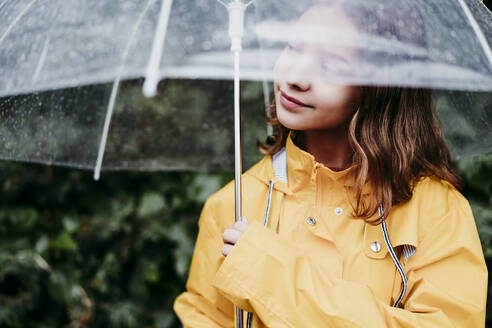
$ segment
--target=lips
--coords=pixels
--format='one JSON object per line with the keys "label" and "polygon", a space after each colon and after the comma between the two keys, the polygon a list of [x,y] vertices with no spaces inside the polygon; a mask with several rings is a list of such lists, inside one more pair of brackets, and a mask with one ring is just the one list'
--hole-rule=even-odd
{"label": "lips", "polygon": [[284,107],[285,107],[293,109],[297,108],[306,107],[312,108],[312,106],[308,105],[297,99],[288,95],[282,91],[280,89],[280,101]]}

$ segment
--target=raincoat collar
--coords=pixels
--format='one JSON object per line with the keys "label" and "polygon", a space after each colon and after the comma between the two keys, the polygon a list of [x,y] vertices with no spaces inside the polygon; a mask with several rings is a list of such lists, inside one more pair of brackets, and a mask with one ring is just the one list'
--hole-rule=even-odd
{"label": "raincoat collar", "polygon": [[317,174],[322,174],[328,177],[335,182],[349,186],[354,184],[349,174],[356,166],[352,166],[344,170],[339,171],[335,171],[316,161],[314,156],[298,147],[292,140],[292,133],[290,133],[286,141],[287,165],[287,171],[289,186],[292,191],[297,191],[304,187],[305,185],[314,181]]}
{"label": "raincoat collar", "polygon": [[267,156],[254,167],[250,171],[254,176],[268,184],[271,179],[275,182],[275,189],[287,194],[291,194],[296,192],[315,182],[316,175],[320,172],[332,179],[335,182],[340,183],[346,186],[353,186],[353,179],[351,173],[356,166],[352,166],[342,171],[334,171],[315,160],[314,156],[298,147],[292,140],[292,133],[290,133],[286,140],[285,148],[286,156],[287,183],[283,182],[275,176],[272,164],[272,156]]}
{"label": "raincoat collar", "polygon": [[[272,160],[272,156],[266,156],[257,164],[247,172],[268,185],[271,180],[275,183],[273,189],[281,192],[287,195],[291,195],[302,189],[315,184],[315,177],[318,173],[317,170],[321,170],[336,182],[341,183],[348,187],[353,186],[353,176],[350,174],[356,166],[353,166],[341,171],[333,171],[322,164],[315,161],[314,156],[296,146],[290,135],[287,138],[285,147],[287,172],[288,182],[283,182],[275,176]],[[408,245],[416,249],[418,245],[419,220],[425,220],[425,218],[420,218],[419,208],[420,204],[420,200],[414,197],[405,203],[393,207],[386,221],[389,235],[393,247]],[[384,246],[384,239],[380,225],[375,225],[365,222],[364,237],[366,255],[378,258],[384,258],[387,253],[387,249],[383,248],[384,251],[377,253],[372,252],[370,246],[372,242],[377,241]],[[379,215],[376,213],[374,219]]]}

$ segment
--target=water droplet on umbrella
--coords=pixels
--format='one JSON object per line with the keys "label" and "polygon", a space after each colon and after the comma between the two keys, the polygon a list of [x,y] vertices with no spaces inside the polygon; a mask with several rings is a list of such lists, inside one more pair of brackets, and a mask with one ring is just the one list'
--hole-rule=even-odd
{"label": "water droplet on umbrella", "polygon": [[184,41],[185,45],[189,46],[193,44],[194,42],[194,37],[192,36],[187,36]]}
{"label": "water droplet on umbrella", "polygon": [[212,47],[212,43],[210,41],[206,41],[202,43],[202,46],[203,50],[210,50]]}

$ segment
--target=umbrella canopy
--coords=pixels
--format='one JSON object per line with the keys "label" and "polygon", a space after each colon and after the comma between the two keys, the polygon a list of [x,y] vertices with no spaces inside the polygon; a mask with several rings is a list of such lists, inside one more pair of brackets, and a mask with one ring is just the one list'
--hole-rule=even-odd
{"label": "umbrella canopy", "polygon": [[[317,57],[336,55],[339,57],[322,58],[332,70],[327,70],[326,79],[334,82],[355,85],[382,85],[432,88],[436,89],[477,90],[492,91],[492,53],[489,43],[492,39],[492,18],[487,8],[477,0],[469,1],[470,7],[462,0],[446,1],[439,0],[427,1],[417,0],[412,2],[397,0],[379,1],[357,0],[344,1],[336,0],[313,1],[305,2],[277,1],[258,1],[256,5],[258,16],[255,29],[264,48],[280,52],[288,41],[297,46],[307,46],[316,47],[320,52]],[[283,12],[282,17],[272,17],[272,13]],[[475,16],[481,21],[481,26]]]}
{"label": "umbrella canopy", "polygon": [[[68,0],[20,0],[0,2],[0,72],[2,76],[0,83],[0,96],[12,95],[108,82],[112,82],[119,76],[123,79],[139,78],[145,76],[162,8],[172,3],[169,9],[172,13],[163,28],[167,31],[165,35],[165,53],[162,62],[164,68],[159,77],[191,78],[223,78],[218,72],[227,72],[227,78],[232,79],[233,67],[228,30],[228,16],[226,8],[216,0],[200,0],[193,3],[181,0],[170,1],[152,0],[90,0],[86,1]],[[222,51],[222,57],[211,57],[207,63],[195,63],[193,58],[218,51]]]}
{"label": "umbrella canopy", "polygon": [[[0,155],[4,159],[23,160],[88,168],[95,168],[104,128],[107,111],[113,101],[114,109],[104,164],[104,168],[157,169],[229,169],[233,163],[234,144],[232,130],[233,84],[222,82],[222,72],[228,72],[228,81],[234,78],[233,59],[228,31],[229,21],[226,3],[215,1],[163,1],[157,0],[65,1],[30,0],[0,3],[0,73],[3,77],[0,82],[0,106],[3,118],[0,137],[5,146]],[[163,60],[167,82],[163,83],[157,99],[149,100],[142,97],[139,87],[142,81],[130,79],[146,76],[156,42],[163,28],[166,32]],[[249,116],[260,138],[265,137],[263,85],[247,84],[245,88],[244,105],[252,104]],[[204,61],[193,62],[200,54],[221,53]],[[117,97],[113,97],[120,81],[131,80],[122,84]],[[157,77],[164,78],[159,69],[161,61],[158,57]],[[250,159],[249,163],[259,158],[257,154]],[[158,26],[166,15],[164,26]],[[199,78],[205,82],[194,83]]]}
{"label": "umbrella canopy", "polygon": [[[91,168],[96,166],[109,105],[114,104],[103,168],[160,169],[210,169],[231,168],[233,163],[232,84],[234,69],[230,48],[228,12],[225,7],[236,1],[198,0],[194,1],[124,0],[21,0],[0,2],[0,116],[1,158],[32,161]],[[375,1],[359,0],[343,1],[327,0],[305,1],[263,0],[254,2],[245,12],[241,60],[241,79],[251,81],[244,85],[242,101],[247,121],[243,129],[249,142],[245,157],[250,164],[258,159],[253,142],[265,136],[264,103],[268,103],[272,82],[275,62],[289,41],[295,45],[314,45],[318,48],[352,56],[332,56],[322,66],[327,71],[326,79],[334,83],[436,88],[435,100],[447,138],[456,157],[471,155],[492,150],[491,116],[492,64],[490,46],[492,38],[492,15],[479,1],[443,0],[406,2],[401,0]],[[163,80],[156,99],[145,99],[139,89],[143,81],[135,79],[148,75],[149,61],[155,51],[155,44],[161,44],[162,58],[157,57],[159,67],[150,73]],[[320,6],[337,7],[336,15],[323,21],[302,22],[303,14]],[[352,31],[333,23],[342,17],[354,25]],[[156,28],[162,23],[165,33]],[[401,33],[393,33],[396,26]]]}

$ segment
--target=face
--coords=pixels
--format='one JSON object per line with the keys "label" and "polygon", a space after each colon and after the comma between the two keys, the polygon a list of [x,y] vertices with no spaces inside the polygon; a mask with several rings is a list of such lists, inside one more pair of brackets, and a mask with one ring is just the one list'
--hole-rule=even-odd
{"label": "face", "polygon": [[[350,60],[355,58],[355,51],[348,46],[357,36],[357,30],[354,24],[335,7],[323,6],[317,6],[311,8],[303,14],[297,24],[290,42],[277,60],[274,70],[274,86],[277,116],[279,120],[285,127],[296,130],[310,130],[333,129],[346,126],[356,111],[355,102],[358,96],[358,87],[333,84],[329,79],[331,73],[340,76],[350,73]],[[343,30],[343,36],[338,33],[333,33],[337,30]]]}

